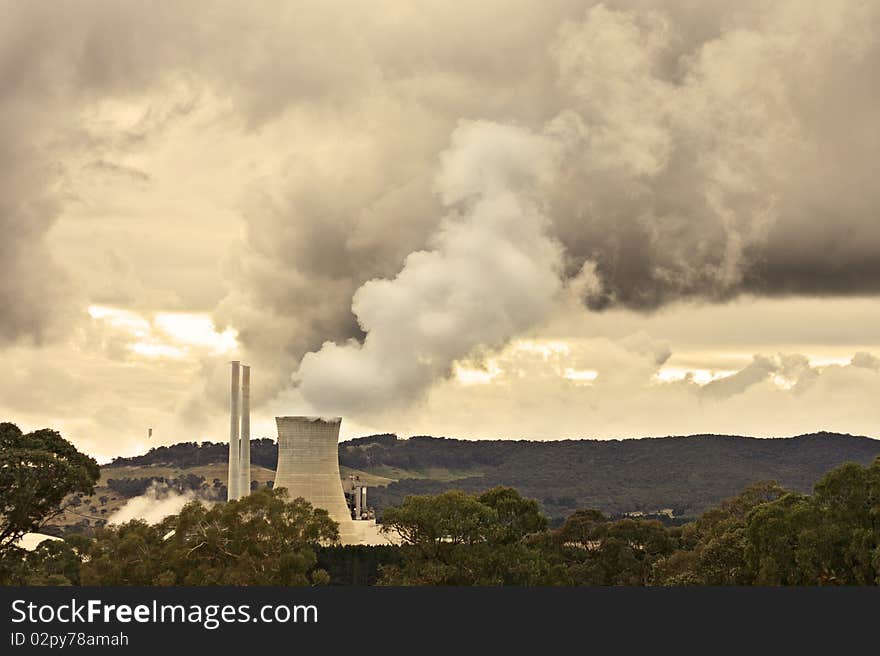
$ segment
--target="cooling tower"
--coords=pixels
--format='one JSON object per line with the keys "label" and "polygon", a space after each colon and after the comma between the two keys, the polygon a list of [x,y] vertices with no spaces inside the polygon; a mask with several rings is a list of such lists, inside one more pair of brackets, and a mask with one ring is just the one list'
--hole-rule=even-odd
{"label": "cooling tower", "polygon": [[330,418],[290,416],[276,418],[278,433],[278,462],[274,486],[287,488],[289,498],[303,497],[315,507],[326,509],[332,518],[341,524],[352,521],[345,499],[341,483],[338,461],[338,440],[341,418]]}
{"label": "cooling tower", "polygon": [[274,488],[287,488],[289,498],[303,497],[315,507],[326,509],[331,518],[339,524],[340,541],[344,544],[388,544],[388,539],[381,535],[374,520],[366,521],[354,521],[345,499],[338,463],[338,439],[341,421],[339,417],[330,418],[290,416],[276,418],[278,433],[278,460]]}

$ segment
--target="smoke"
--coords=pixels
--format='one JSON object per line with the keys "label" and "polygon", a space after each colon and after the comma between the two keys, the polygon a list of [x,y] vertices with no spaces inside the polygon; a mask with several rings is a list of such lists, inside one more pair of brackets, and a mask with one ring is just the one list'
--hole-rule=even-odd
{"label": "smoke", "polygon": [[[739,294],[853,294],[878,291],[880,232],[866,195],[880,201],[867,179],[880,139],[871,112],[851,111],[850,102],[866,108],[879,99],[876,85],[861,84],[880,57],[877,33],[864,30],[866,24],[878,25],[878,10],[845,1],[814,16],[796,3],[780,3],[727,14],[709,30],[694,31],[668,2],[647,10],[623,10],[597,5],[579,19],[564,21],[549,48],[555,67],[560,112],[539,131],[542,146],[502,123],[483,121],[460,124],[442,158],[436,186],[443,204],[465,203],[429,241],[435,248],[411,253],[395,278],[368,281],[353,294],[352,310],[365,339],[325,343],[319,351],[305,355],[294,378],[305,398],[321,410],[362,411],[418,398],[433,381],[449,375],[454,360],[498,348],[542,322],[567,276],[591,309],[618,305],[649,310],[680,299],[727,300]],[[733,379],[708,386],[705,394],[726,393],[771,375],[773,366],[760,359]]]}
{"label": "smoke", "polygon": [[[221,301],[200,289],[185,293],[213,308],[218,325],[237,329],[244,357],[259,370],[262,400],[288,385],[292,371],[304,396],[323,411],[357,409],[419,398],[431,382],[448,375],[456,358],[478,358],[539,327],[560,297],[575,294],[592,311],[620,306],[649,311],[683,300],[722,302],[740,296],[880,294],[880,187],[875,182],[880,140],[875,111],[880,104],[880,5],[858,0],[806,4],[799,0],[694,3],[686,0],[487,0],[461,10],[442,0],[420,2],[419,12],[393,0],[352,3],[262,3],[259,12],[228,2],[128,3],[124,10],[100,0],[71,3],[12,3],[0,30],[0,340],[50,340],[75,309],[104,296],[122,304],[174,297],[194,269],[191,251],[163,247],[151,263],[152,288],[133,257],[132,275],[94,275],[84,282],[59,266],[46,242],[69,207],[90,203],[79,179],[112,176],[142,187],[168,182],[175,172],[141,165],[143,147],[201,108],[203,120],[174,135],[175,144],[211,129],[234,142],[228,159],[247,163],[230,175],[247,187],[240,202],[244,243],[223,265],[231,289]],[[150,225],[159,244],[185,242],[180,234],[214,234],[215,215],[162,206],[174,226]],[[220,390],[222,371],[203,364],[208,390]],[[118,260],[126,262],[141,240],[125,238]],[[195,398],[184,410],[198,419],[211,411]],[[93,266],[102,250],[90,243],[79,259]]]}
{"label": "smoke", "polygon": [[449,211],[439,232],[430,241],[433,250],[410,253],[395,279],[372,279],[356,291],[351,307],[366,337],[363,342],[325,343],[318,353],[306,354],[296,375],[304,398],[317,406],[338,411],[365,410],[373,406],[403,403],[418,398],[431,382],[450,373],[454,361],[472,353],[475,348],[496,349],[545,317],[560,289],[561,247],[545,233],[548,221],[534,198],[534,190],[555,159],[551,140],[516,127],[483,122],[463,123],[453,135],[451,148],[443,153],[436,188]]}
{"label": "smoke", "polygon": [[108,524],[121,524],[133,520],[141,520],[151,524],[156,524],[166,517],[179,513],[186,504],[197,499],[196,493],[188,490],[181,494],[164,485],[153,482],[143,495],[131,499],[108,518]]}

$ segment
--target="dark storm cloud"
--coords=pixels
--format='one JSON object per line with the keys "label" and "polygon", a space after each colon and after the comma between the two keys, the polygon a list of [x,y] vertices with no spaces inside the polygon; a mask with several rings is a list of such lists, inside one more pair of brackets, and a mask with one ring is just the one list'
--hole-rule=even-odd
{"label": "dark storm cloud", "polygon": [[[261,3],[257,11],[238,3],[12,3],[0,31],[0,298],[0,339],[47,335],[70,292],[45,247],[46,234],[69,198],[64,175],[72,160],[117,165],[125,154],[211,101],[230,132],[277,135],[271,151],[284,166],[241,182],[250,189],[241,204],[246,237],[226,268],[232,290],[214,313],[220,322],[237,328],[247,354],[282,386],[308,351],[312,364],[327,339],[344,353],[362,353],[365,342],[406,345],[393,359],[376,352],[361,370],[391,383],[374,403],[406,395],[392,381],[422,389],[465,353],[494,347],[541,322],[544,304],[504,302],[509,280],[479,274],[469,287],[455,271],[496,266],[481,253],[457,248],[454,235],[478,233],[488,250],[502,246],[525,256],[537,287],[519,279],[525,300],[537,290],[580,290],[588,307],[656,308],[679,299],[724,301],[747,291],[765,296],[880,293],[880,188],[874,181],[880,138],[878,123],[879,7],[855,0],[812,4],[800,2],[575,1],[488,0],[464,9],[443,2],[407,3],[377,0],[366,3]],[[381,315],[375,307],[434,290],[441,334],[452,335],[474,306],[504,330],[458,330],[468,343],[442,339],[403,312]],[[516,198],[505,211],[526,216],[535,253],[492,212],[473,212],[482,201]],[[108,102],[121,100],[139,108],[140,120],[109,128],[89,118]],[[505,187],[450,193],[449,159],[482,182],[503,179]],[[342,358],[312,389],[333,390],[347,375],[348,361]],[[414,360],[432,363],[428,377],[394,368]],[[532,166],[511,170],[508,163],[535,152]],[[195,217],[202,230],[212,230],[211,217]],[[320,406],[333,394],[321,392],[311,399]],[[241,153],[259,162],[264,152]]]}
{"label": "dark storm cloud", "polygon": [[13,19],[0,26],[0,236],[0,345],[27,338],[39,344],[52,337],[58,325],[51,317],[66,317],[69,308],[66,297],[70,290],[64,273],[55,265],[44,240],[62,207],[63,197],[58,189],[62,165],[48,154],[43,139],[47,127],[54,119],[51,103],[52,90],[42,90],[36,78],[40,77],[40,67],[34,63],[32,35],[39,34],[38,28],[18,30]]}
{"label": "dark storm cloud", "polygon": [[109,135],[85,133],[79,121],[81,110],[96,98],[129,91],[149,83],[152,57],[141,57],[125,34],[135,31],[136,16],[127,16],[111,3],[13,3],[4,3],[4,19],[0,28],[0,235],[0,343],[24,339],[42,343],[69,328],[73,313],[82,311],[82,300],[67,273],[57,266],[46,244],[46,236],[72,195],[65,182],[71,157],[86,150],[105,148]]}
{"label": "dark storm cloud", "polygon": [[880,149],[880,132],[875,116],[880,90],[871,73],[880,63],[877,8],[863,3],[841,2],[808,8],[801,3],[743,4],[718,10],[715,16],[679,11],[680,3],[634,3],[651,11],[621,12],[597,7],[582,21],[566,24],[554,49],[562,77],[561,93],[576,116],[572,137],[578,146],[553,197],[555,226],[573,258],[573,270],[584,260],[594,260],[604,289],[586,301],[595,308],[618,304],[651,309],[681,297],[724,300],[745,291],[766,295],[804,294],[813,295],[877,293],[880,289],[880,221],[876,220],[880,193],[870,173]]}

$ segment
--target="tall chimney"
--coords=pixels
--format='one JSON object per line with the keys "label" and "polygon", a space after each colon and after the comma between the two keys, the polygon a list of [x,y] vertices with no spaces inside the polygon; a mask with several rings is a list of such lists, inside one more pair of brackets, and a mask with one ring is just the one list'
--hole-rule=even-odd
{"label": "tall chimney", "polygon": [[230,407],[231,412],[230,425],[228,480],[227,500],[231,501],[239,498],[238,490],[240,473],[240,462],[239,409],[240,387],[239,375],[240,371],[240,361],[232,361],[231,374]]}
{"label": "tall chimney", "polygon": [[250,367],[242,365],[242,386],[240,450],[240,460],[239,467],[240,475],[239,480],[238,499],[250,494],[251,474],[250,451]]}

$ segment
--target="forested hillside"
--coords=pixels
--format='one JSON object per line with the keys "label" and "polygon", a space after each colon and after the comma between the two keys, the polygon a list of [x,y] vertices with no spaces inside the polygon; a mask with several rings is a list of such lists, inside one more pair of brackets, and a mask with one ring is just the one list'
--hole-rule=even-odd
{"label": "forested hillside", "polygon": [[[579,508],[594,508],[610,514],[639,512],[650,513],[671,509],[677,517],[694,517],[755,482],[773,480],[790,490],[807,492],[825,472],[845,462],[868,464],[880,453],[880,440],[832,433],[819,433],[790,438],[768,439],[711,435],[621,440],[570,440],[551,442],[495,440],[474,441],[421,436],[404,439],[391,435],[376,435],[340,443],[340,465],[372,476],[373,480],[390,482],[370,490],[371,502],[377,509],[399,504],[406,495],[432,493],[453,489],[477,492],[499,485],[513,486],[525,496],[538,500],[544,513],[556,522]],[[106,477],[120,467],[170,467],[182,469],[226,462],[228,446],[222,443],[185,443],[159,448],[134,458],[119,458],[104,468]],[[263,439],[252,443],[253,463],[273,470],[278,455],[273,440]]]}

